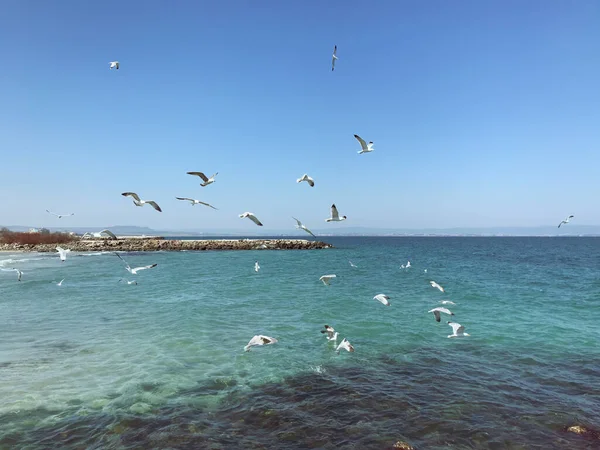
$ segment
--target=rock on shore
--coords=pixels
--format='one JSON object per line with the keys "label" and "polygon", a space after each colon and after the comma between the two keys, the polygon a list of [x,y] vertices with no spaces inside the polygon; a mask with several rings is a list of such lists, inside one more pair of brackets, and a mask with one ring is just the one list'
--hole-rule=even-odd
{"label": "rock on shore", "polygon": [[332,248],[333,246],[324,242],[299,239],[242,239],[220,240],[167,240],[160,238],[133,238],[116,240],[100,239],[78,240],[63,244],[38,244],[34,245],[22,244],[0,244],[0,251],[23,251],[46,252],[56,252],[57,246],[83,252],[94,251],[178,251],[187,250],[191,251],[212,250],[302,250]]}

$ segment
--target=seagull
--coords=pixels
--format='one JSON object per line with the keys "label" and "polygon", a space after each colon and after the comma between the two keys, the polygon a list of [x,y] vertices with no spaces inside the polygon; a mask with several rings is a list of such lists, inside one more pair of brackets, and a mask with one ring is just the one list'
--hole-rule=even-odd
{"label": "seagull", "polygon": [[334,203],[331,207],[331,217],[326,219],[325,218],[326,222],[332,222],[347,220],[347,216],[343,215],[340,219],[338,211]]}
{"label": "seagull", "polygon": [[260,270],[260,266],[258,261],[256,261],[255,264],[254,268],[255,272],[258,272]]}
{"label": "seagull", "polygon": [[128,263],[117,253],[114,254],[126,264],[126,270],[131,273],[131,274],[136,275],[138,271],[153,268],[157,266],[157,263],[151,264],[151,265],[134,268],[132,269]]}
{"label": "seagull", "polygon": [[156,211],[162,212],[161,208],[159,206],[155,201],[151,201],[141,200],[139,196],[136,193],[132,192],[125,192],[120,195],[126,196],[130,196],[134,198],[133,203],[137,206],[143,206],[144,204],[148,204],[152,206]]}
{"label": "seagull", "polygon": [[336,276],[335,274],[331,274],[329,275],[325,275],[321,276],[319,280],[323,282],[326,285],[330,285],[330,280],[337,277]]}
{"label": "seagull", "polygon": [[118,70],[119,68],[119,62],[117,61],[113,61],[109,63],[110,65],[110,67],[108,68],[112,69],[114,68]]}
{"label": "seagull", "polygon": [[260,221],[253,213],[249,212],[244,212],[244,213],[239,215],[240,218],[248,218],[253,221],[256,225],[260,226],[264,226],[263,225]]}
{"label": "seagull", "polygon": [[297,229],[301,229],[305,231],[314,237],[317,237],[304,225],[303,225],[301,221],[296,218],[292,217],[297,223],[296,227]]}
{"label": "seagull", "polygon": [[250,351],[250,348],[254,346],[259,346],[273,344],[278,342],[277,339],[271,337],[260,335],[255,335],[244,348],[246,352]]}
{"label": "seagull", "polygon": [[435,288],[436,288],[442,292],[445,292],[445,289],[437,283],[434,281],[430,281],[430,285]]}
{"label": "seagull", "polygon": [[338,58],[336,55],[337,51],[337,45],[334,45],[334,49],[332,57],[332,71],[334,71],[335,61],[339,59]]}
{"label": "seagull", "polygon": [[299,183],[303,181],[306,181],[309,185],[310,187],[314,187],[314,182],[313,178],[312,178],[306,174],[305,173],[302,177],[297,179],[297,183]]}
{"label": "seagull", "polygon": [[63,278],[61,281],[57,283],[57,286],[62,286],[62,284],[64,280]]}
{"label": "seagull", "polygon": [[135,280],[131,281],[124,279],[120,279],[119,282],[124,281],[129,285],[135,285],[139,284]]}
{"label": "seagull", "polygon": [[345,337],[336,349],[337,354],[339,354],[341,349],[344,349],[348,351],[349,352],[354,352],[354,348]]}
{"label": "seagull", "polygon": [[348,260],[348,261],[351,266],[351,267],[355,268],[359,267],[355,265],[352,261]]}
{"label": "seagull", "polygon": [[450,315],[455,315],[451,311],[446,308],[441,307],[437,307],[433,309],[427,312],[429,313],[433,313],[437,322],[440,322],[440,313],[444,313]]}
{"label": "seagull", "polygon": [[338,336],[338,332],[336,332],[334,328],[328,325],[324,325],[324,330],[321,330],[321,333],[325,334],[326,332],[327,336],[326,335],[327,339],[331,341],[336,341]]}
{"label": "seagull", "polygon": [[377,294],[373,299],[378,301],[387,306],[391,306],[390,305],[389,299],[390,297],[384,294]]}
{"label": "seagull", "polygon": [[560,228],[562,224],[566,224],[570,222],[570,219],[574,218],[574,215],[571,215],[569,216],[565,219],[559,223],[558,228]]}
{"label": "seagull", "polygon": [[70,249],[64,249],[61,247],[56,247],[57,252],[58,251],[61,260],[63,263],[66,259],[66,257],[67,253],[71,251]]}
{"label": "seagull", "polygon": [[218,209],[209,204],[195,199],[189,198],[184,198],[176,197],[176,199],[180,200],[187,201],[191,202],[192,207],[193,206],[197,204],[201,204],[214,209],[216,210]]}
{"label": "seagull", "polygon": [[405,267],[407,268],[407,269],[411,267],[411,265],[410,261],[408,261]]}
{"label": "seagull", "polygon": [[424,269],[424,273],[427,273],[427,269]]}
{"label": "seagull", "polygon": [[366,153],[374,151],[373,146],[374,145],[372,141],[371,141],[367,144],[361,137],[355,134],[354,136],[359,142],[361,146],[361,151],[358,152],[358,154]]}
{"label": "seagull", "polygon": [[455,305],[457,304],[453,302],[448,300],[445,300],[438,302],[445,305]]}
{"label": "seagull", "polygon": [[448,338],[459,337],[470,336],[469,334],[464,332],[465,328],[465,327],[458,323],[449,321],[447,323],[451,326],[453,330],[453,334],[449,335],[448,334]]}
{"label": "seagull", "polygon": [[67,217],[75,215],[74,213],[66,214],[59,214],[52,212],[48,210],[46,210],[46,212],[59,218],[59,219],[63,217]]}
{"label": "seagull", "polygon": [[215,178],[218,173],[213,174],[209,179],[204,173],[200,172],[187,172],[187,174],[197,176],[199,176],[204,182],[200,184],[203,188],[204,187],[215,182]]}
{"label": "seagull", "polygon": [[20,282],[23,274],[23,272],[18,269],[14,268],[8,268],[10,269],[2,268],[0,270],[5,271],[16,271],[17,273],[17,280]]}

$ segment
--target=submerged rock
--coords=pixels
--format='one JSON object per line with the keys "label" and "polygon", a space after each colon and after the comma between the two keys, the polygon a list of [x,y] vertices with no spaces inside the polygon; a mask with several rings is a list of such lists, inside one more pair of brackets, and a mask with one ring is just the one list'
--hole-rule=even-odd
{"label": "submerged rock", "polygon": [[408,442],[401,441],[397,441],[393,446],[392,448],[394,449],[409,450],[414,450],[414,447],[407,443]]}
{"label": "submerged rock", "polygon": [[600,439],[600,434],[598,431],[592,430],[580,425],[571,425],[566,428],[566,431],[569,432],[584,436],[585,437],[593,439]]}

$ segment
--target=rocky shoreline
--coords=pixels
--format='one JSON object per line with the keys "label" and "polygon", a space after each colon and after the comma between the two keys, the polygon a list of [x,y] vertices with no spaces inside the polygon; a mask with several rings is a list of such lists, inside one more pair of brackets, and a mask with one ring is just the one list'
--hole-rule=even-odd
{"label": "rocky shoreline", "polygon": [[0,244],[0,251],[52,252],[56,252],[56,247],[60,246],[66,249],[83,252],[94,251],[181,251],[232,250],[307,250],[332,248],[333,246],[324,242],[299,239],[241,239],[219,240],[168,240],[161,238],[122,238],[117,240],[98,239],[75,240],[71,242],[62,244]]}

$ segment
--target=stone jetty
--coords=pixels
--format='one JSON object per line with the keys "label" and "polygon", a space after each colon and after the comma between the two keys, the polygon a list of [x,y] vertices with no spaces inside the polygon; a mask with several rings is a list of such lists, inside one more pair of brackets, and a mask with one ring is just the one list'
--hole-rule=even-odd
{"label": "stone jetty", "polygon": [[162,238],[119,238],[115,240],[107,239],[95,239],[75,240],[68,243],[58,244],[0,244],[0,251],[22,251],[45,252],[56,252],[56,247],[60,246],[75,251],[87,252],[108,251],[184,251],[227,250],[304,250],[332,248],[333,246],[324,242],[299,239],[240,239],[208,240],[170,240]]}

